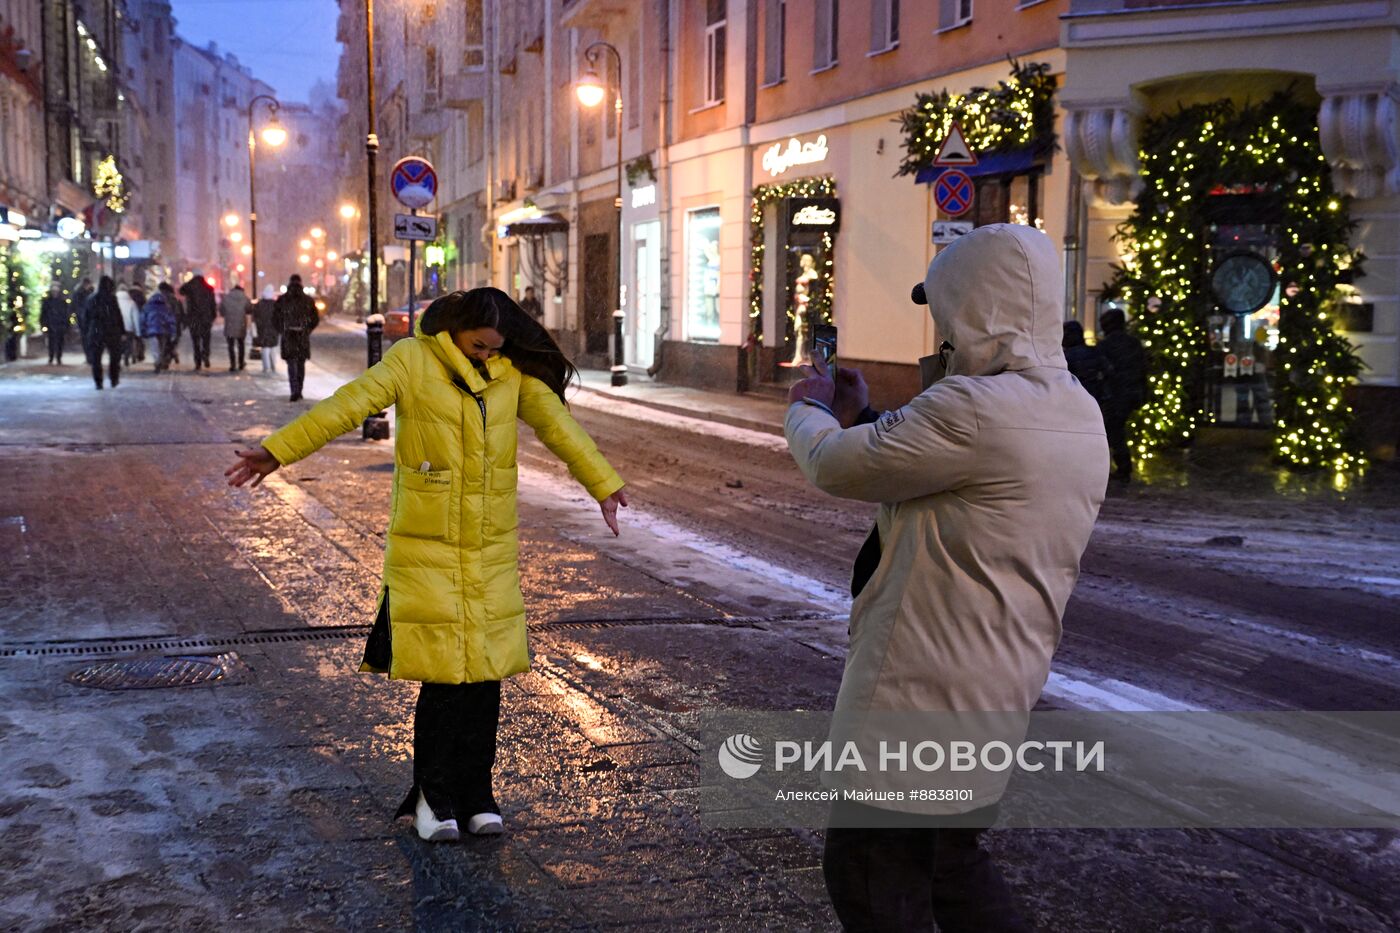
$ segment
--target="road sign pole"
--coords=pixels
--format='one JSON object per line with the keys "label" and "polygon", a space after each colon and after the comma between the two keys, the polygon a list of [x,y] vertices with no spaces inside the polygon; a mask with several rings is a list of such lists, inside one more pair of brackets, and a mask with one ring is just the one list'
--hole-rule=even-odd
{"label": "road sign pole", "polygon": [[[416,296],[415,283],[416,261],[416,239],[410,239],[409,244],[409,257],[407,274],[408,294],[408,333],[411,338],[414,334],[414,330],[416,311]],[[410,216],[417,216],[417,209],[413,208],[410,212]]]}

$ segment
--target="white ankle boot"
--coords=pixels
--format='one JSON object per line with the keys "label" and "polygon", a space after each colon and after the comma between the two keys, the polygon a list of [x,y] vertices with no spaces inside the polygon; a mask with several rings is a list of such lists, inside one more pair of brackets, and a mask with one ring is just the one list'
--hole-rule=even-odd
{"label": "white ankle boot", "polygon": [[467,825],[468,832],[474,835],[492,835],[504,833],[503,821],[500,815],[493,813],[479,813],[470,818]]}
{"label": "white ankle boot", "polygon": [[460,831],[456,819],[438,820],[420,789],[414,817],[414,827],[421,839],[432,842],[444,842],[459,841]]}

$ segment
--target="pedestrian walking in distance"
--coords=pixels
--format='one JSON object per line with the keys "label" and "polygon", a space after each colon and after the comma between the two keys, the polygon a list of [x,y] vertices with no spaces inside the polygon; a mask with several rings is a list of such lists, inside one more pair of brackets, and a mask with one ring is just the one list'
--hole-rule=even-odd
{"label": "pedestrian walking in distance", "polygon": [[1112,380],[1113,370],[1101,346],[1087,346],[1083,326],[1077,321],[1066,321],[1063,325],[1062,347],[1069,371],[1100,406],[1101,412],[1112,396]]}
{"label": "pedestrian walking in distance", "polygon": [[69,301],[63,294],[59,283],[55,282],[50,285],[49,292],[41,302],[40,325],[46,331],[48,350],[48,363],[54,365],[62,365],[62,356],[65,342],[69,328],[72,310]]}
{"label": "pedestrian walking in distance", "polygon": [[429,841],[457,840],[462,828],[473,834],[497,834],[504,829],[492,784],[502,679],[529,669],[525,617],[517,566],[517,418],[526,422],[600,505],[605,523],[617,535],[617,508],[627,505],[622,481],[567,410],[563,391],[577,372],[546,331],[500,289],[480,288],[439,297],[424,311],[416,338],[397,341],[376,365],[251,450],[238,451],[238,462],[227,471],[231,485],[256,484],[278,467],[302,459],[379,411],[394,405],[396,416],[392,502],[378,612],[360,670],[423,682],[415,710],[413,784],[398,813]]}
{"label": "pedestrian walking in distance", "polygon": [[1145,351],[1138,338],[1127,331],[1124,311],[1111,307],[1099,316],[1099,343],[1111,369],[1110,386],[1111,397],[1104,406],[1103,412],[1113,464],[1113,479],[1126,483],[1132,478],[1133,462],[1127,439],[1127,422],[1148,397],[1148,377]]}
{"label": "pedestrian walking in distance", "polygon": [[523,310],[537,321],[543,322],[544,314],[541,304],[537,297],[533,286],[527,286],[524,290],[520,305]]}
{"label": "pedestrian walking in distance", "polygon": [[165,372],[170,368],[178,338],[177,300],[172,287],[166,282],[161,282],[156,291],[146,302],[143,308],[142,320],[143,332],[156,342],[155,372]]}
{"label": "pedestrian walking in distance", "polygon": [[210,349],[213,323],[218,313],[214,290],[197,270],[179,290],[186,301],[185,317],[192,340],[194,355],[194,367],[196,371],[210,368]]}
{"label": "pedestrian walking in distance", "polygon": [[134,299],[128,286],[122,284],[117,287],[116,296],[122,314],[125,331],[123,342],[123,363],[128,367],[144,359],[144,346],[140,337],[140,306]]}
{"label": "pedestrian walking in distance", "polygon": [[275,313],[277,294],[272,285],[265,286],[260,298],[254,306],[253,313],[255,329],[255,345],[259,350],[259,355],[262,365],[262,370],[265,375],[276,375],[276,350],[279,344],[279,332],[275,323]]}
{"label": "pedestrian walking in distance", "polygon": [[224,334],[228,348],[230,372],[239,371],[245,369],[245,344],[247,332],[247,320],[251,309],[249,299],[240,284],[236,284],[224,296],[220,306],[220,313],[224,320]]}
{"label": "pedestrian walking in distance", "polygon": [[[922,367],[934,380],[908,405],[876,416],[860,371],[842,366],[835,381],[819,359],[814,374],[792,386],[784,430],[792,453],[806,478],[832,496],[881,503],[876,528],[856,564],[847,659],[836,703],[831,742],[868,742],[889,714],[996,713],[1026,716],[1041,694],[1061,632],[1061,620],[1107,486],[1108,455],[1103,424],[1094,401],[1071,377],[1061,348],[1064,289],[1055,247],[1046,235],[1028,226],[1002,224],[979,227],[938,252],[916,294],[928,304],[941,350]],[[1007,774],[983,773],[969,802],[920,803],[912,794],[873,806],[841,800],[832,807],[824,858],[824,874],[837,916],[848,930],[1028,931],[999,874],[979,844],[979,834],[993,820]],[[919,772],[873,769],[857,779],[875,791],[909,791],[924,786]]]}
{"label": "pedestrian walking in distance", "polygon": [[80,324],[85,348],[92,370],[97,390],[103,389],[103,353],[109,356],[109,380],[112,387],[119,385],[125,337],[125,322],[119,305],[114,281],[108,276],[102,276],[97,290],[89,297],[80,317]]}
{"label": "pedestrian walking in distance", "polygon": [[285,292],[275,302],[273,319],[274,327],[281,335],[282,344],[281,355],[287,363],[291,402],[301,401],[304,384],[306,362],[311,356],[310,335],[319,323],[319,315],[313,299],[305,294],[300,276],[292,274]]}

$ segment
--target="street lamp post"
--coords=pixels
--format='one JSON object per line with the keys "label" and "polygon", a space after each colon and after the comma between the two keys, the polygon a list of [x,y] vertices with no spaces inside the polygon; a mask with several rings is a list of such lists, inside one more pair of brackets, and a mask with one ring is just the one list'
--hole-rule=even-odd
{"label": "street lamp post", "polygon": [[270,123],[263,131],[264,141],[275,147],[283,144],[287,136],[286,130],[280,125],[277,115],[281,104],[271,95],[261,94],[252,98],[248,105],[249,186],[249,230],[250,286],[251,292],[256,295],[258,288],[257,278],[258,272],[256,227],[257,221],[255,183],[255,175],[257,140],[254,125],[254,112],[256,104],[266,100],[270,116]]}
{"label": "street lamp post", "polygon": [[597,63],[603,52],[610,53],[615,64],[618,81],[614,91],[614,111],[616,147],[616,181],[617,193],[615,202],[617,237],[615,264],[617,305],[613,315],[613,363],[611,369],[611,385],[624,386],[629,382],[624,357],[624,326],[622,266],[622,255],[624,246],[622,209],[623,205],[622,118],[623,105],[621,85],[622,63],[619,51],[610,43],[600,40],[589,45],[583,54],[591,70],[580,79],[576,90],[579,101],[586,107],[598,106],[606,97],[607,87],[597,74]]}

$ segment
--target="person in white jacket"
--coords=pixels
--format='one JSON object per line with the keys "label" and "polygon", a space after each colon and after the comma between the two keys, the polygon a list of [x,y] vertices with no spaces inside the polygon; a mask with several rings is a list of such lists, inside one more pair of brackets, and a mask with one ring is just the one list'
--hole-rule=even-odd
{"label": "person in white jacket", "polygon": [[[832,739],[867,739],[885,714],[1027,714],[1041,694],[1061,632],[1061,620],[1106,489],[1109,458],[1103,422],[1093,398],[1070,375],[1061,348],[1064,292],[1058,257],[1048,236],[1028,226],[1004,224],[978,228],[942,250],[929,267],[922,287],[942,350],[924,365],[946,370],[909,404],[872,419],[861,373],[841,367],[835,381],[822,368],[792,387],[785,428],[790,449],[803,474],[817,487],[833,496],[880,503],[877,526],[857,562],[847,660],[836,704]],[[1028,930],[977,837],[993,818],[1007,774],[982,783],[973,799],[955,806],[889,802],[873,807],[853,803],[834,806],[823,859],[827,883],[838,917],[849,930]],[[861,773],[864,786],[891,791],[917,775]]]}
{"label": "person in white jacket", "polygon": [[141,307],[130,293],[130,287],[124,284],[119,284],[116,291],[117,302],[123,319],[125,331],[123,350],[124,363],[128,366],[144,360],[144,343],[141,337],[140,317]]}

